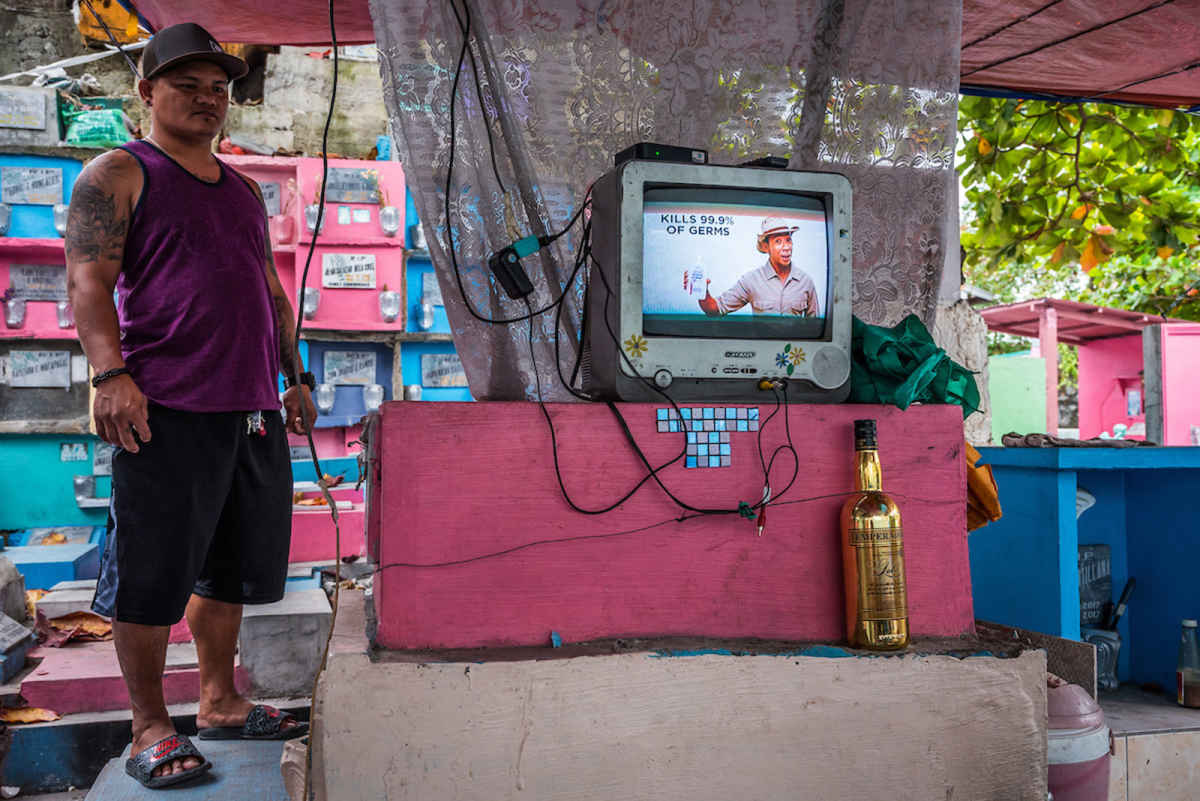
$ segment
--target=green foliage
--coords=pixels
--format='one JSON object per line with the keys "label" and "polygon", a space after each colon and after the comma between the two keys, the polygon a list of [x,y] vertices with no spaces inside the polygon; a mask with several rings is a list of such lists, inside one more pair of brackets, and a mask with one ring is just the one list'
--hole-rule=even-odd
{"label": "green foliage", "polygon": [[1173,316],[1200,320],[1200,293],[1184,294],[1200,277],[1195,260],[1200,231],[1200,121],[1182,112],[1079,103],[1067,104],[965,97],[960,101],[960,174],[965,190],[963,246],[965,280],[997,294],[1002,302],[1049,296],[1160,314],[1182,295],[1184,300],[1169,312]]}

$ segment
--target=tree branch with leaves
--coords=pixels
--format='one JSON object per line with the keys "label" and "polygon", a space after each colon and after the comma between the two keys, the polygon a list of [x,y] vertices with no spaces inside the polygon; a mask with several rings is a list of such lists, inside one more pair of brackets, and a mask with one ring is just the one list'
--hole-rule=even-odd
{"label": "tree branch with leaves", "polygon": [[964,269],[970,282],[995,292],[1004,301],[1024,299],[1042,290],[1054,296],[1160,313],[1179,297],[1172,314],[1200,320],[1200,292],[1187,293],[1200,274],[1195,267],[1200,230],[1200,122],[1184,112],[1084,103],[1057,104],[1038,101],[963,97],[960,104],[960,174],[965,191],[963,244]]}

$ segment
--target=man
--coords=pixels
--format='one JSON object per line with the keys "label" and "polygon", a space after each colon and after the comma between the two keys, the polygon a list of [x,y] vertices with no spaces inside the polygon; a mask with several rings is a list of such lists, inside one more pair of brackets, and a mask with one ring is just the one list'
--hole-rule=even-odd
{"label": "man", "polygon": [[798,229],[779,217],[767,217],[761,224],[757,247],[760,252],[769,255],[764,265],[745,274],[729,290],[714,299],[706,290],[705,297],[697,302],[708,316],[718,316],[728,314],[750,303],[755,314],[778,315],[794,315],[815,317],[820,315],[819,300],[814,282],[808,275],[792,266],[792,234]]}
{"label": "man", "polygon": [[[162,681],[169,628],[185,614],[197,647],[201,687],[197,722],[201,738],[287,739],[308,729],[269,707],[251,705],[234,687],[234,657],[243,603],[269,603],[283,598],[290,533],[291,476],[285,429],[304,434],[301,405],[312,422],[311,373],[297,374],[292,307],[276,273],[267,234],[265,207],[256,185],[220,163],[210,148],[226,117],[229,81],[245,74],[248,68],[197,25],[182,24],[159,31],[145,49],[139,91],[153,121],[149,136],[97,157],[83,170],[73,191],[65,237],[69,293],[82,345],[94,372],[94,418],[99,437],[115,446],[108,534],[93,610],[113,618],[114,642],[133,708],[133,745],[126,771],[153,789],[191,779],[212,768],[186,737],[176,733],[163,700]],[[276,384],[279,369],[290,378],[281,420]]]}

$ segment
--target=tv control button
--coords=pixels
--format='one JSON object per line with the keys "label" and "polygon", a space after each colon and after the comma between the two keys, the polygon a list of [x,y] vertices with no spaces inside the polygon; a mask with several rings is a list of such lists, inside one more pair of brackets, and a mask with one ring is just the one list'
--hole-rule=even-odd
{"label": "tv control button", "polygon": [[657,386],[664,389],[670,386],[673,380],[672,374],[666,370],[660,370],[654,375],[654,380]]}

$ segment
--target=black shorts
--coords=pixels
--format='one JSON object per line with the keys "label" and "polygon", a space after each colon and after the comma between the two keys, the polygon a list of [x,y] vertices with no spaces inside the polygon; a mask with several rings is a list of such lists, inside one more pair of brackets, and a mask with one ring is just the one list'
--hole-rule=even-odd
{"label": "black shorts", "polygon": [[107,536],[93,608],[97,613],[128,623],[168,626],[180,621],[192,593],[228,603],[257,604],[276,602],[284,596],[290,540],[292,476],[284,423],[278,410],[261,412],[262,432],[250,432],[247,412],[191,413],[149,404],[150,442],[141,443],[137,454],[116,447],[112,461],[112,487]]}

